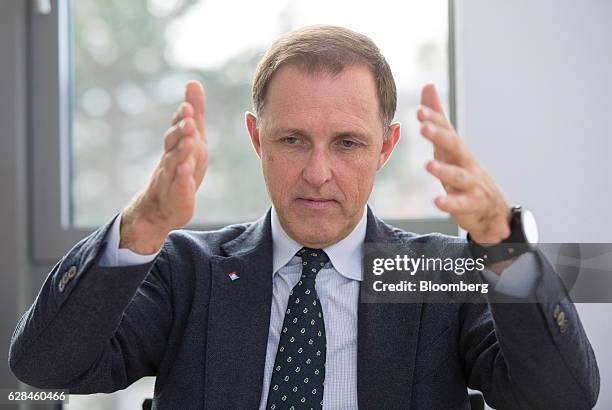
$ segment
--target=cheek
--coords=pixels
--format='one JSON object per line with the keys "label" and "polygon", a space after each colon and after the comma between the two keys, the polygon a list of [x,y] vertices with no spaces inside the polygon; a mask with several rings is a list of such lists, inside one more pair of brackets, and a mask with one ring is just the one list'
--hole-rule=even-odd
{"label": "cheek", "polygon": [[365,155],[346,161],[342,161],[336,172],[336,176],[337,182],[341,190],[343,190],[348,202],[357,205],[366,200],[370,193],[373,183],[377,168],[377,159],[372,155]]}
{"label": "cheek", "polygon": [[281,155],[278,155],[273,152],[267,151],[262,152],[262,169],[265,181],[272,199],[279,200],[290,196],[290,188],[295,185],[295,171],[297,167]]}

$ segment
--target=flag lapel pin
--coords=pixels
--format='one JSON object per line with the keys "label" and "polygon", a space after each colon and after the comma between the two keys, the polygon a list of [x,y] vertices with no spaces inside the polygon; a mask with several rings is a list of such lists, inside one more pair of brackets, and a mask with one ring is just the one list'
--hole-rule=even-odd
{"label": "flag lapel pin", "polygon": [[234,271],[233,271],[228,274],[229,278],[233,281],[235,281],[239,279],[239,275]]}

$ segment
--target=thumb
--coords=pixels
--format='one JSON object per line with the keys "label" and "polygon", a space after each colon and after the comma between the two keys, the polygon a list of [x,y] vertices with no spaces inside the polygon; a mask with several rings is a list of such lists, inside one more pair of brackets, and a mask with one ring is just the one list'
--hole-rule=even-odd
{"label": "thumb", "polygon": [[204,121],[205,103],[205,99],[204,90],[202,85],[199,81],[195,80],[191,80],[187,82],[185,92],[185,101],[190,103],[194,109],[194,119],[196,122],[196,126],[203,136],[204,132]]}
{"label": "thumb", "polygon": [[434,85],[432,84],[428,84],[423,87],[421,95],[421,104],[430,108],[435,111],[440,113],[444,115],[444,110]]}

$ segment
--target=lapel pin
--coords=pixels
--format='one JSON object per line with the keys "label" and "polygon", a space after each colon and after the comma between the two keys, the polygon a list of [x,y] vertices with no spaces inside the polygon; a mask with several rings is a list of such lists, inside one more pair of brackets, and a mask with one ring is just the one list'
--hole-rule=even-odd
{"label": "lapel pin", "polygon": [[233,281],[235,281],[239,279],[239,275],[234,271],[233,271],[228,274],[229,278]]}

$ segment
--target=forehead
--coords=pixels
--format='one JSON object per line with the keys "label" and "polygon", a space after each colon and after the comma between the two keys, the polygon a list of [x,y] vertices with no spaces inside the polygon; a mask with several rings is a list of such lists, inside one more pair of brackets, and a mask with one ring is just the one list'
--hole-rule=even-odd
{"label": "forehead", "polygon": [[276,72],[267,89],[264,113],[265,123],[276,129],[285,127],[302,128],[311,130],[332,131],[350,124],[371,133],[382,129],[376,84],[373,75],[366,65],[349,66],[336,75],[324,71],[310,73],[294,63],[282,67]]}

